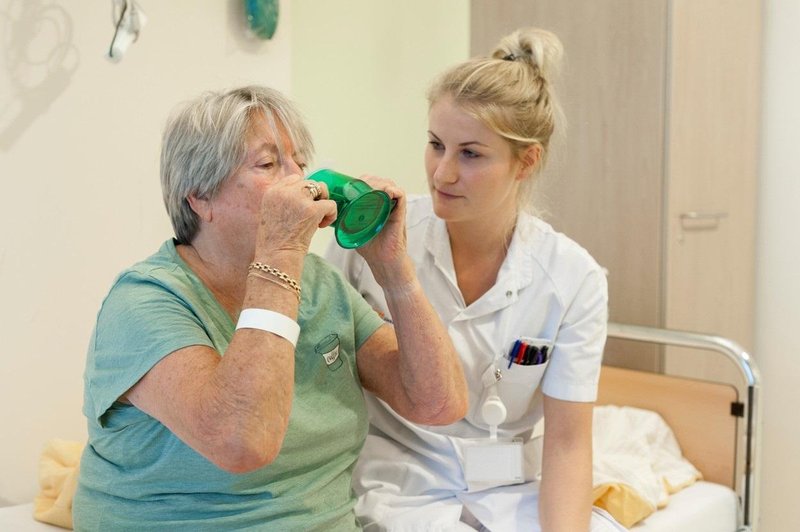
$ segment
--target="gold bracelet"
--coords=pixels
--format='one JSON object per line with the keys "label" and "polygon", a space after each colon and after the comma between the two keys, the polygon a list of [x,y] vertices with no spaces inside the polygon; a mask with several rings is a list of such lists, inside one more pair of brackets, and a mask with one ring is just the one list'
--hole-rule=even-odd
{"label": "gold bracelet", "polygon": [[288,276],[287,274],[277,269],[265,264],[258,262],[254,262],[249,265],[249,271],[260,270],[269,274],[285,282],[296,294],[299,300],[301,294],[301,288],[297,281]]}
{"label": "gold bracelet", "polygon": [[256,270],[252,270],[247,274],[267,281],[277,285],[285,289],[291,291],[297,298],[299,304],[300,302],[300,294],[296,292],[294,288],[287,284],[281,282],[276,279],[262,274]]}

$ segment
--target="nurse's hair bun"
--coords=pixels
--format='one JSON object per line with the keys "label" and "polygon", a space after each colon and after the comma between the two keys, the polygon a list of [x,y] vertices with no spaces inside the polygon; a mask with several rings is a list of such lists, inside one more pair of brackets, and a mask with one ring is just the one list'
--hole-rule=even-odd
{"label": "nurse's hair bun", "polygon": [[494,59],[499,59],[527,64],[537,70],[541,76],[546,79],[557,74],[563,54],[563,48],[562,44],[556,35],[546,30],[535,28],[526,28],[517,30],[507,36],[503,37],[491,55]]}

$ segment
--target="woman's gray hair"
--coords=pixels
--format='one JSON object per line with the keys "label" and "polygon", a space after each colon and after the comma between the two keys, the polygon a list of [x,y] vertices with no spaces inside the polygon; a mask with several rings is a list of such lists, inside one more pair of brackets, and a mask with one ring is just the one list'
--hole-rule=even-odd
{"label": "woman's gray hair", "polygon": [[302,117],[291,101],[274,89],[258,86],[248,86],[220,92],[209,92],[180,106],[169,118],[163,134],[161,158],[161,180],[163,199],[178,242],[184,244],[191,243],[199,228],[199,219],[188,203],[188,198],[193,195],[200,198],[213,198],[224,181],[243,164],[246,154],[246,140],[253,121],[262,114],[269,121],[276,139],[279,139],[279,126],[284,129],[295,149],[295,154],[283,154],[281,143],[277,142],[280,157],[296,155],[309,162],[313,154],[313,142]]}
{"label": "woman's gray hair", "polygon": [[[516,31],[502,38],[489,57],[477,57],[456,65],[440,75],[428,91],[428,101],[431,106],[444,96],[452,97],[457,104],[492,130],[507,140],[518,158],[528,146],[539,145],[542,150],[541,162],[531,173],[536,173],[546,161],[552,135],[564,126],[563,114],[557,100],[552,83],[561,61],[563,50],[560,40],[551,32],[535,28],[524,28]],[[534,212],[534,179],[530,175],[521,185],[517,200],[518,209]]]}

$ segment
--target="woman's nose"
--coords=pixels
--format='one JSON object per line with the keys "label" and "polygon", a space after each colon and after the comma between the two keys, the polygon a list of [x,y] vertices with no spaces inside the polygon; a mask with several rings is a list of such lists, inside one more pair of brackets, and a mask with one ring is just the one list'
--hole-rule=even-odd
{"label": "woman's nose", "polygon": [[302,176],[304,172],[301,166],[291,157],[287,157],[282,165],[283,167],[284,176],[296,174]]}

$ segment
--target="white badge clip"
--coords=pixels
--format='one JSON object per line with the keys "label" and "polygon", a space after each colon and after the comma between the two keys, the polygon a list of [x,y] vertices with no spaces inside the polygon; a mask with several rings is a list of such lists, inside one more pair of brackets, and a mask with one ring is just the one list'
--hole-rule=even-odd
{"label": "white badge clip", "polygon": [[481,378],[482,383],[486,391],[486,397],[481,407],[481,415],[484,421],[489,427],[491,441],[497,441],[497,427],[505,421],[507,414],[507,409],[497,393],[497,384],[502,378],[502,371],[495,364],[491,364],[483,374]]}
{"label": "white badge clip", "polygon": [[502,377],[502,372],[492,363],[482,377],[482,382],[487,391],[486,397],[481,407],[481,416],[489,428],[489,438],[468,440],[464,448],[464,474],[470,491],[476,491],[502,485],[520,483],[524,481],[522,440],[518,438],[508,439],[497,438],[497,428],[506,420],[507,410],[497,391],[497,383]]}

